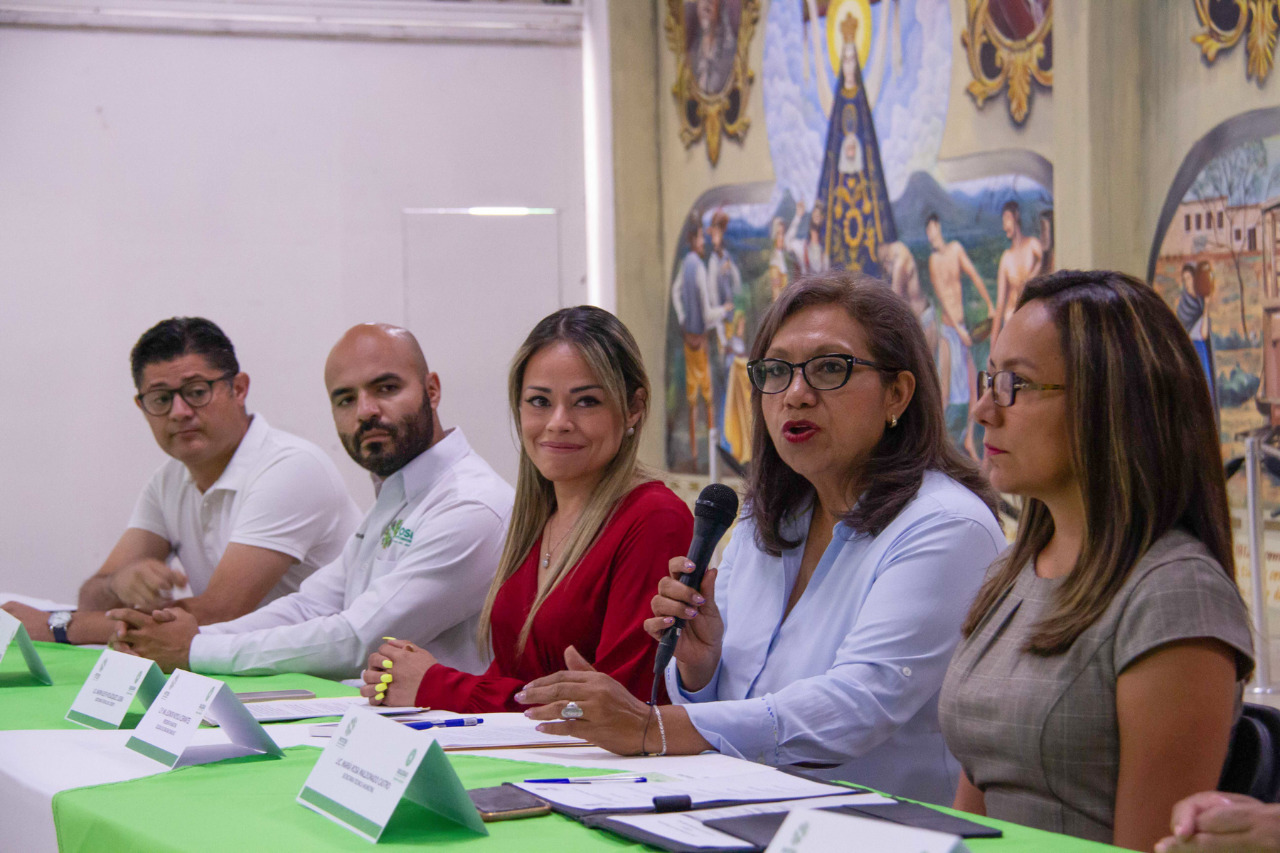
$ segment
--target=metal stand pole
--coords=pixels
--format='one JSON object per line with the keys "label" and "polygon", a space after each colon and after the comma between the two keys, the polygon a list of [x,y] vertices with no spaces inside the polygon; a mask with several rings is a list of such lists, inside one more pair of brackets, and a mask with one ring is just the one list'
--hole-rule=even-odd
{"label": "metal stand pole", "polygon": [[1249,540],[1253,623],[1258,644],[1254,678],[1248,689],[1251,694],[1270,694],[1274,692],[1270,676],[1270,641],[1267,623],[1267,602],[1265,586],[1265,557],[1259,488],[1262,448],[1260,435],[1251,435],[1245,439],[1245,461],[1247,494],[1246,513],[1247,532]]}
{"label": "metal stand pole", "polygon": [[708,432],[709,484],[719,482],[719,471],[718,453],[719,437],[718,430],[714,427],[709,427]]}

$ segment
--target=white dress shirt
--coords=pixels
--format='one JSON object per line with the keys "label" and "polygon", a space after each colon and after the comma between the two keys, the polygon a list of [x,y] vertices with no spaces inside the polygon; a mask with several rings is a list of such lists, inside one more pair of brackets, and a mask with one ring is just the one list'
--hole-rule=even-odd
{"label": "white dress shirt", "polygon": [[382,482],[375,503],[338,560],[322,568],[305,581],[299,591],[239,619],[202,627],[192,642],[189,657],[193,671],[220,674],[256,674],[300,672],[331,678],[349,678],[358,675],[384,635],[409,640],[427,649],[443,664],[472,673],[482,672],[487,662],[477,649],[476,634],[479,613],[498,564],[515,493],[470,446],[458,428]]}
{"label": "white dress shirt", "polygon": [[166,539],[186,574],[193,594],[203,595],[229,543],[249,545],[282,553],[296,561],[262,600],[263,604],[298,590],[303,579],[338,557],[361,517],[331,459],[314,444],[270,426],[262,415],[256,414],[218,480],[201,494],[185,465],[171,458],[158,469],[139,497],[128,527],[145,530]]}
{"label": "white dress shirt", "polygon": [[[682,690],[674,660],[666,672],[669,696],[684,706],[694,727],[719,752],[772,765],[818,762],[827,765],[819,774],[930,802],[950,804],[960,768],[943,743],[937,713],[938,692],[960,634],[960,626],[987,568],[1006,544],[995,517],[974,493],[941,473],[929,471],[915,497],[878,536],[857,535],[840,521],[801,597],[784,620],[786,604],[799,573],[804,542],[775,558],[756,547],[754,525],[745,518],[737,527],[721,563],[714,596],[726,624],[720,662],[710,684],[694,694]],[[812,512],[808,509],[784,529],[788,539],[804,538]]]}

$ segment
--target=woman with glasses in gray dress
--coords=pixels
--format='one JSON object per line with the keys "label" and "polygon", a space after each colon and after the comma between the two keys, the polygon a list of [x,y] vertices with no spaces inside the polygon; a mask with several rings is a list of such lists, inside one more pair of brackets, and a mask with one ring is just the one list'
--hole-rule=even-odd
{"label": "woman with glasses in gray dress", "polygon": [[1252,646],[1244,607],[1234,583],[1230,524],[1216,425],[1205,379],[1190,341],[1174,315],[1149,286],[1119,273],[1066,271],[1032,280],[994,347],[974,417],[985,429],[986,471],[997,490],[1022,496],[1023,508],[1015,543],[991,568],[963,626],[963,636],[941,690],[940,717],[947,744],[964,768],[955,805],[968,811],[1130,848],[1148,851],[1166,833],[1170,810],[1180,798],[1218,784],[1244,680],[1252,669]]}

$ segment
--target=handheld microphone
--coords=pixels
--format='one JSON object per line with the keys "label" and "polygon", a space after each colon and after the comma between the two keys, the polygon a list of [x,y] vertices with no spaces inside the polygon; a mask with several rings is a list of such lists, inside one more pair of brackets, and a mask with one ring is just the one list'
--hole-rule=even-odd
{"label": "handheld microphone", "polygon": [[[700,588],[705,571],[719,541],[737,516],[739,500],[736,494],[730,487],[717,483],[712,483],[703,489],[696,502],[694,511],[695,521],[693,536],[687,558],[694,563],[694,569],[681,575],[680,582],[696,590]],[[673,625],[664,633],[655,656],[655,693],[657,681],[673,656],[679,634],[685,623],[684,619],[676,618]]]}

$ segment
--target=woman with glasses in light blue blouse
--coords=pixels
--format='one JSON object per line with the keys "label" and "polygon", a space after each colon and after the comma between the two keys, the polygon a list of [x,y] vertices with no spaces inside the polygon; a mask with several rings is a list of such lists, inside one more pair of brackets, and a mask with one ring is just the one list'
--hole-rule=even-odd
{"label": "woman with glasses in light blue blouse", "polygon": [[994,495],[975,469],[947,440],[938,380],[921,328],[906,303],[880,282],[844,271],[799,278],[768,310],[752,351],[753,462],[744,510],[718,570],[709,570],[699,591],[674,580],[688,565],[678,557],[657,590],[645,629],[656,639],[679,617],[688,620],[665,677],[674,704],[650,709],[610,679],[572,660],[568,671],[534,681],[519,695],[534,719],[556,720],[571,701],[572,721],[545,723],[541,730],[575,734],[617,753],[691,754],[710,749],[772,765],[816,765],[824,777],[845,779],[916,799],[950,803],[959,769],[945,748],[937,721],[937,695],[965,614],[988,565],[1006,544],[994,514]]}

